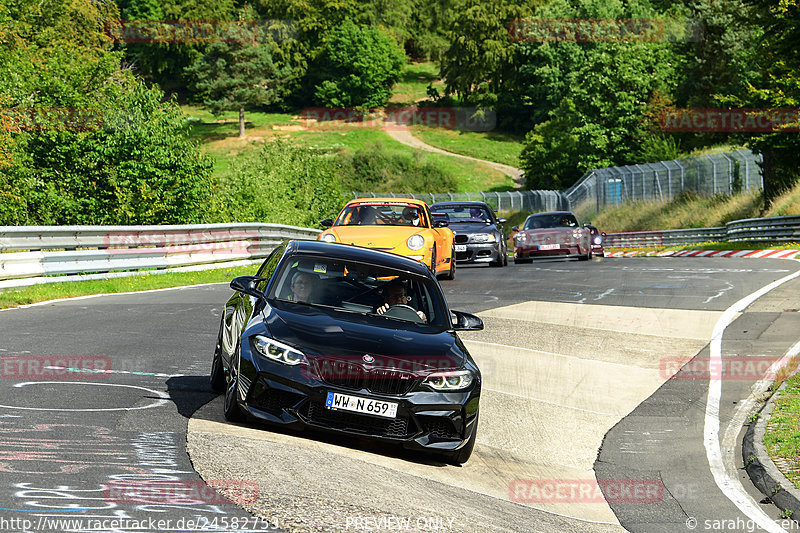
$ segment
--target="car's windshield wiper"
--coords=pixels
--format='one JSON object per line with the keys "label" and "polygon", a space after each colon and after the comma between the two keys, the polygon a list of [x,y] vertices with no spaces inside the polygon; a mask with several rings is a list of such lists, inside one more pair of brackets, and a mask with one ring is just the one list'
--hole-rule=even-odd
{"label": "car's windshield wiper", "polygon": [[316,308],[329,309],[342,312],[366,315],[373,314],[367,312],[348,309],[341,307],[323,304],[299,301],[295,301],[282,298],[274,298],[273,300],[292,304],[303,305]]}

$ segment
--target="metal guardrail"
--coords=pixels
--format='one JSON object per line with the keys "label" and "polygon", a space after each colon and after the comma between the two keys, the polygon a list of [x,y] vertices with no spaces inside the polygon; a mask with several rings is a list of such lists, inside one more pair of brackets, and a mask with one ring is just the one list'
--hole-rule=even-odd
{"label": "metal guardrail", "polygon": [[722,242],[800,242],[800,216],[786,216],[740,220],[729,222],[723,227],[656,231],[608,233],[604,245],[611,248],[674,246],[694,244],[711,241]]}
{"label": "metal guardrail", "polygon": [[[265,258],[284,239],[315,239],[320,230],[277,224],[225,224],[150,226],[54,226],[0,227],[0,280],[10,280],[43,276],[52,276],[100,272],[133,271],[144,269],[160,269]],[[14,286],[12,281],[3,286]]]}
{"label": "metal guardrail", "polygon": [[[265,258],[284,239],[315,239],[320,230],[285,225],[252,223],[248,224],[220,224],[169,226],[84,226],[0,227],[0,285],[5,287],[28,283],[32,277],[42,282],[60,281],[62,275],[117,272],[217,264]],[[724,227],[656,231],[608,233],[605,243],[607,247],[652,247],[694,244],[711,241],[800,242],[800,215],[732,221]]]}

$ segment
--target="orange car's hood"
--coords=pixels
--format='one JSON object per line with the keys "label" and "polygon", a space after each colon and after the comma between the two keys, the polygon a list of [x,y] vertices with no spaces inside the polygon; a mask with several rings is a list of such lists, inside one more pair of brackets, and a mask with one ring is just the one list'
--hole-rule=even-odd
{"label": "orange car's hood", "polygon": [[410,236],[428,229],[414,226],[395,226],[383,225],[367,226],[337,226],[330,229],[337,237],[338,241],[347,244],[352,244],[358,246],[371,248],[392,249],[399,246],[405,246],[406,241]]}

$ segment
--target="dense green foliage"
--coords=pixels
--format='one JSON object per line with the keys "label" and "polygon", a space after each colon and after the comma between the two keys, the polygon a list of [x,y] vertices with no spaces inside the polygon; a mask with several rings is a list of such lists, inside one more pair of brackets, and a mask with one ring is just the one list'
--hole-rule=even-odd
{"label": "dense green foliage", "polygon": [[399,80],[405,60],[404,55],[392,38],[377,28],[358,26],[349,20],[332,30],[319,56],[314,65],[313,74],[309,77],[313,80],[315,104],[334,108],[349,107],[359,107],[372,108],[385,105],[392,93],[392,87]]}
{"label": "dense green foliage", "polygon": [[32,0],[21,0],[6,8],[12,22],[6,24],[0,49],[0,97],[10,119],[3,124],[9,144],[0,174],[4,202],[0,202],[0,224],[83,224],[197,222],[203,219],[203,207],[209,196],[210,161],[185,136],[183,117],[174,103],[164,102],[160,88],[148,88],[129,71],[120,68],[121,53],[109,51],[109,44],[102,32],[103,22],[118,16],[111,3],[54,2],[39,16]]}
{"label": "dense green foliage", "polygon": [[[312,105],[367,107],[385,106],[408,58],[437,58],[445,94],[429,88],[434,105],[475,107],[496,112],[498,128],[526,138],[519,162],[531,188],[567,188],[588,169],[680,157],[693,150],[724,143],[747,145],[765,154],[764,176],[768,201],[797,181],[798,127],[770,133],[665,132],[658,121],[665,110],[688,108],[800,108],[800,12],[796,0],[746,0],[741,4],[712,0],[434,0],[257,0],[253,3],[236,0],[46,0],[8,0],[0,5],[0,158],[0,223],[165,223],[235,219],[297,221],[330,214],[341,189],[409,191],[452,188],[456,180],[439,166],[374,146],[347,153],[320,155],[287,145],[271,144],[257,157],[245,158],[221,181],[212,177],[210,160],[187,137],[187,126],[174,102],[178,99],[204,103],[210,110],[294,110]],[[257,36],[223,41],[178,39],[144,42],[114,40],[108,31],[119,21],[207,21],[223,25],[245,20]],[[688,28],[688,33],[641,38],[562,38],[560,26],[576,20],[659,21]],[[525,32],[531,20],[547,21],[544,36]],[[308,191],[332,191],[325,199],[313,199]],[[85,123],[63,113],[80,109]]]}
{"label": "dense green foliage", "polygon": [[340,172],[340,177],[344,190],[360,192],[399,192],[424,193],[434,190],[438,192],[456,191],[456,178],[432,161],[426,160],[418,155],[414,156],[404,153],[393,153],[380,143],[374,143],[344,155]]}
{"label": "dense green foliage", "polygon": [[277,141],[268,144],[255,156],[236,163],[231,173],[224,178],[219,191],[217,221],[268,222],[288,224],[306,227],[316,227],[320,219],[335,215],[345,202],[336,175],[339,166],[335,160],[310,149],[295,147],[285,142]]}

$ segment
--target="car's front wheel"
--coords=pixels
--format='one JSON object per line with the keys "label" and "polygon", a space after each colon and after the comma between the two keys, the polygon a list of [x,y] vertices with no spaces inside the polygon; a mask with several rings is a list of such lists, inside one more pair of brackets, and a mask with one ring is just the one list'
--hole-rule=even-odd
{"label": "car's front wheel", "polygon": [[210,387],[216,392],[220,393],[226,390],[226,381],[224,369],[220,354],[222,347],[223,324],[221,324],[217,343],[212,360],[210,376]]}
{"label": "car's front wheel", "polygon": [[451,252],[450,265],[450,269],[448,273],[444,279],[449,280],[454,280],[455,278],[456,268],[455,251],[454,248]]}
{"label": "car's front wheel", "polygon": [[238,402],[238,375],[240,364],[240,348],[237,346],[236,354],[231,362],[231,366],[226,375],[226,386],[224,400],[223,412],[225,419],[231,422],[239,422],[244,421],[245,417]]}

